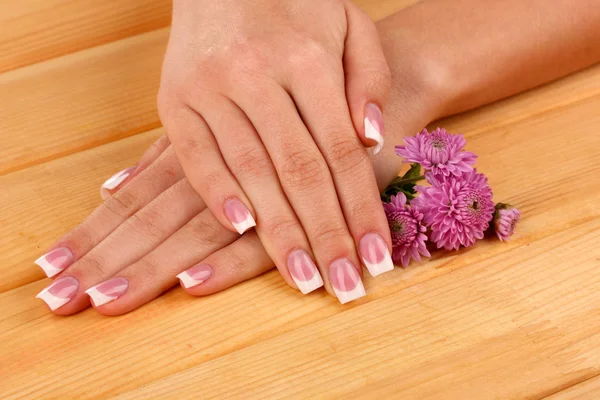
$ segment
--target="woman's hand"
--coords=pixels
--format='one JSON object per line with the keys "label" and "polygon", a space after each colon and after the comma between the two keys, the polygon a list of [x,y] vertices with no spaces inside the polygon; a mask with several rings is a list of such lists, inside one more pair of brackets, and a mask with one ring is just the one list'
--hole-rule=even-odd
{"label": "woman's hand", "polygon": [[[207,295],[221,290],[258,275],[271,268],[273,263],[256,234],[249,232],[239,237],[222,226],[185,179],[183,171],[167,138],[163,136],[146,152],[136,166],[129,169],[125,177],[121,174],[111,178],[101,189],[105,201],[84,222],[61,238],[37,262],[54,282],[39,295],[56,314],[69,315],[90,307],[89,292],[93,298],[92,304],[101,313],[108,315],[120,315],[141,306],[175,285],[179,275],[184,290],[193,295]],[[385,50],[394,72],[394,83],[385,117],[388,122],[390,140],[382,155],[372,160],[379,187],[383,189],[398,173],[401,160],[392,151],[394,144],[399,143],[404,135],[414,134],[435,117],[440,108],[437,88],[429,87],[430,77],[422,75],[431,69],[420,68],[423,64],[417,53],[409,54],[399,38],[393,35],[398,30],[389,22],[381,32]],[[325,286],[330,294],[335,294],[330,284],[325,280]],[[360,193],[358,185],[355,192]]]}
{"label": "woman's hand", "polygon": [[158,296],[177,282],[177,274],[187,285],[186,290],[193,295],[206,295],[226,288],[272,268],[273,263],[264,251],[255,232],[246,233],[241,237],[223,227],[206,207],[184,177],[172,147],[164,147],[169,142],[162,137],[142,158],[135,169],[136,177],[105,191],[106,201],[81,224],[58,241],[51,251],[37,261],[47,274],[57,279],[39,295],[56,314],[69,315],[88,307],[92,297],[94,306],[105,315],[117,315],[133,310]]}
{"label": "woman's hand", "polygon": [[[360,279],[361,260],[374,276],[394,268],[390,255],[391,241],[371,164],[364,146],[374,146],[374,152],[380,152],[383,142],[383,120],[381,112],[390,84],[389,72],[374,23],[349,0],[174,0],[171,36],[164,62],[159,99],[159,114],[187,178],[217,220],[230,230],[241,234],[254,226],[265,248],[289,284],[307,293],[331,281],[341,303],[365,295],[360,283],[353,292],[344,290],[343,282]],[[307,273],[315,278],[307,282],[303,278]]]}

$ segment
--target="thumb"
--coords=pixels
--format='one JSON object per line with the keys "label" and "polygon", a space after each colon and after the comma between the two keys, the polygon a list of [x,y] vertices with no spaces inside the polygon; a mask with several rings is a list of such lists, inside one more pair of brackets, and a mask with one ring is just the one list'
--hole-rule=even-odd
{"label": "thumb", "polygon": [[372,147],[373,155],[377,154],[382,150],[384,139],[384,129],[382,112],[391,84],[391,74],[380,43],[378,32],[374,23],[369,16],[348,0],[346,1],[346,10],[348,25],[344,54],[344,65],[347,100],[355,129],[363,143],[368,147]]}

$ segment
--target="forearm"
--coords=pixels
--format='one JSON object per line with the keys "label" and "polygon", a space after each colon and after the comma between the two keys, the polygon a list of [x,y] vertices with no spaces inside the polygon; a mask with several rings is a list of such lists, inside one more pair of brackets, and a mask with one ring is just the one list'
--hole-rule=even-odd
{"label": "forearm", "polygon": [[600,61],[600,0],[502,0],[424,0],[379,22],[378,27],[395,80],[403,80],[402,75],[419,78],[416,85],[431,93],[434,98],[435,118],[471,109],[520,92],[577,71]]}

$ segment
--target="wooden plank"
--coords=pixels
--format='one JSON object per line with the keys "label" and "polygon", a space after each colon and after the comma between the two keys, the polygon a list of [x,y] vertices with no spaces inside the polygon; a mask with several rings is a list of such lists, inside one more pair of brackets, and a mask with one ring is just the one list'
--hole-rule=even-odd
{"label": "wooden plank", "polygon": [[[0,73],[125,38],[169,26],[171,19],[172,0],[29,0],[20,2],[8,1],[0,2]],[[384,0],[375,8],[370,0],[357,0],[357,5],[370,13],[373,18],[380,19],[418,0]]]}
{"label": "wooden plank", "polygon": [[[598,261],[600,249],[589,247],[600,239],[600,221],[594,220],[554,236],[468,266],[454,273],[378,299],[255,345],[240,350],[116,397],[121,399],[160,398],[175,392],[181,398],[191,397],[200,390],[203,398],[350,398],[354,399],[393,398],[411,399],[438,398],[516,399],[531,398],[600,372],[600,326],[597,322],[600,311],[600,272]],[[571,254],[570,269],[555,261],[555,254]]]}
{"label": "wooden plank", "polygon": [[598,399],[600,392],[600,376],[596,376],[591,378],[545,398],[545,400],[593,400]]}
{"label": "wooden plank", "polygon": [[0,151],[0,174],[37,164],[161,126],[156,111],[156,96],[160,74],[161,61],[168,34],[167,29],[163,29],[13,71],[0,75],[0,102],[3,106],[0,112],[0,130],[3,134],[3,145]]}
{"label": "wooden plank", "polygon": [[[404,290],[393,290],[385,296],[376,295],[353,306],[341,307],[325,295],[299,296],[285,288],[274,272],[218,295],[192,301],[180,291],[173,291],[141,310],[119,318],[104,318],[89,310],[75,318],[62,318],[50,315],[31,301],[23,302],[25,292],[0,294],[0,303],[5,310],[22,309],[3,324],[0,338],[5,346],[0,351],[5,365],[11,366],[11,373],[0,384],[6,398],[64,397],[76,393],[85,398],[101,398],[131,390],[124,398],[163,398],[176,391],[179,397],[188,397],[201,388],[203,398],[256,398],[375,397],[423,398],[430,395],[480,393],[490,398],[522,398],[568,385],[598,373],[600,328],[596,322],[600,308],[600,271],[597,260],[600,255],[593,244],[600,239],[599,220],[592,220],[544,239],[517,246],[476,263],[463,263],[463,268]],[[22,290],[32,294],[43,286],[39,281]],[[555,260],[558,255],[569,255],[569,268]],[[37,349],[23,358],[22,349]],[[484,250],[490,252],[499,246],[493,245]],[[395,271],[390,280],[403,272]],[[276,303],[278,312],[270,312]]]}
{"label": "wooden plank", "polygon": [[[158,88],[161,64],[169,30],[162,29],[24,68],[0,75],[0,129],[3,133],[3,145],[0,149],[0,174],[17,170],[154,128],[160,124],[156,110],[155,98]],[[544,113],[558,106],[564,106],[600,93],[600,65],[587,71],[548,86],[548,97],[536,96],[537,90],[520,98],[518,106],[511,106],[512,102],[498,104],[495,114],[486,114],[486,119],[473,119],[473,129],[482,129],[501,125],[534,113]],[[400,6],[387,2],[387,8],[368,7],[366,0],[361,4],[372,14],[388,14]],[[447,124],[453,128],[457,125],[451,120]],[[404,5],[414,2],[409,0],[398,3]]]}
{"label": "wooden plank", "polygon": [[[135,390],[146,384],[160,397],[166,387],[181,389],[183,396],[201,385],[204,395],[220,397],[225,388],[235,394],[244,385],[247,395],[312,397],[318,389],[333,396],[350,395],[350,389],[367,398],[378,389],[383,399],[401,390],[404,398],[423,396],[445,387],[454,390],[488,390],[492,396],[554,392],[598,373],[593,366],[598,365],[600,286],[598,263],[599,213],[600,181],[588,178],[585,185],[571,185],[573,175],[586,180],[600,160],[599,147],[600,136],[584,135],[584,131],[599,124],[600,97],[471,137],[468,148],[481,155],[480,168],[488,173],[498,199],[514,201],[525,213],[516,239],[503,246],[492,239],[461,253],[436,253],[430,262],[385,275],[385,279],[364,279],[370,296],[346,307],[321,292],[303,297],[285,286],[275,271],[223,293],[201,299],[191,299],[177,288],[139,310],[119,318],[104,318],[89,310],[72,319],[51,316],[33,295],[46,284],[44,280],[0,294],[0,309],[7,311],[0,324],[0,357],[12,371],[0,383],[6,398],[58,397],[81,392],[83,397],[104,397],[132,390],[127,396],[148,396],[146,389]],[[22,357],[23,349],[37,349],[28,357]],[[192,378],[193,389],[185,385]]]}
{"label": "wooden plank", "polygon": [[171,16],[171,0],[41,0],[13,1],[8,0],[0,2],[0,73],[85,49],[168,26]]}

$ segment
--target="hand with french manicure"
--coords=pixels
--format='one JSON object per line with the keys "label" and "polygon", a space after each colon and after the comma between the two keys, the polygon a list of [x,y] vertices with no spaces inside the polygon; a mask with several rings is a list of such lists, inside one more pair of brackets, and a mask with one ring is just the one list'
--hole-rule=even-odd
{"label": "hand with french manicure", "polygon": [[345,303],[366,294],[360,280],[363,263],[373,276],[392,270],[390,234],[366,146],[377,154],[383,147],[383,108],[390,83],[390,74],[373,20],[347,0],[209,0],[174,0],[173,25],[164,63],[158,104],[161,119],[189,183],[223,227],[240,234],[254,227],[266,250],[288,283],[306,293],[321,287],[324,279],[330,281],[341,302]]}

